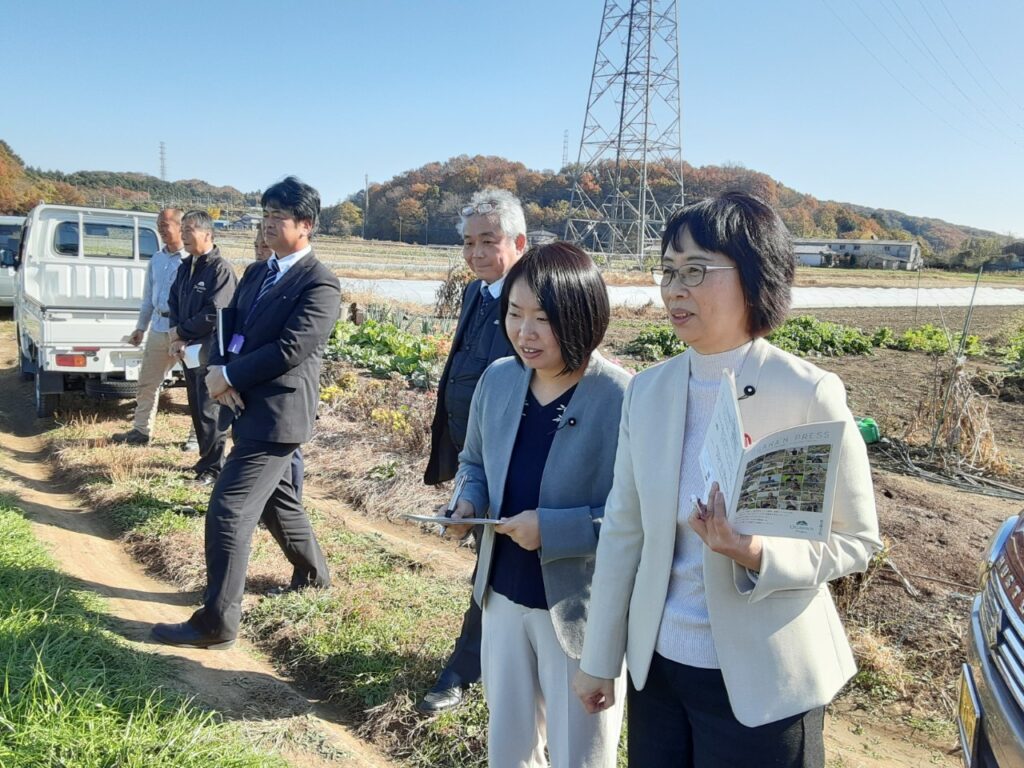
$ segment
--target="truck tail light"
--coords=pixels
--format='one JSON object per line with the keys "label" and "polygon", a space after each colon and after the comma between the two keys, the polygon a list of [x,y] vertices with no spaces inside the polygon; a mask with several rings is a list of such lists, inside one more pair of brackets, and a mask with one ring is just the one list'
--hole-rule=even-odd
{"label": "truck tail light", "polygon": [[70,367],[86,367],[86,356],[83,354],[59,354],[55,356],[55,361],[57,366]]}

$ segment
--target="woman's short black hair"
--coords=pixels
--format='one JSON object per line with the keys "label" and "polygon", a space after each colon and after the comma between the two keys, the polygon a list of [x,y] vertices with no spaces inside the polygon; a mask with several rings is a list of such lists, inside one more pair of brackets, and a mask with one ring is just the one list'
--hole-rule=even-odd
{"label": "woman's short black hair", "polygon": [[294,176],[290,176],[268,188],[261,197],[261,206],[265,209],[270,206],[286,211],[297,221],[308,221],[311,225],[311,235],[317,231],[321,206],[319,194],[316,189],[302,182]]}
{"label": "woman's short black hair", "polygon": [[680,253],[683,230],[688,230],[695,243],[706,251],[723,253],[736,264],[748,311],[749,332],[755,337],[766,335],[785,321],[790,305],[791,288],[795,272],[795,253],[791,236],[783,221],[772,208],[758,198],[743,192],[728,192],[720,196],[706,199],[684,206],[671,216],[662,237],[661,252],[663,257],[670,246]]}
{"label": "woman's short black hair", "polygon": [[[500,312],[503,320],[508,312],[510,290],[518,280],[523,279],[535,295],[547,318],[558,344],[565,367],[561,373],[566,374],[580,370],[603,339],[610,320],[610,309],[607,289],[600,272],[590,257],[576,246],[566,242],[559,241],[532,247],[515,263],[506,276],[501,298]],[[508,337],[505,323],[501,322],[502,332]]]}

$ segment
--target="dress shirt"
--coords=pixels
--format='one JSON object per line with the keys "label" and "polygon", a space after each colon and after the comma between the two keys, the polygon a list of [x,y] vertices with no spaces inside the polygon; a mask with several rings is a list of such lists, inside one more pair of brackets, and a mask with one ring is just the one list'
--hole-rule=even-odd
{"label": "dress shirt", "polygon": [[183,248],[175,252],[169,252],[166,245],[153,255],[147,268],[144,292],[137,323],[137,330],[145,331],[149,328],[156,332],[168,332],[170,327],[167,315],[169,311],[168,296],[182,259],[187,255]]}
{"label": "dress shirt", "polygon": [[[300,260],[312,251],[312,247],[308,245],[306,247],[287,256],[282,258],[274,252],[268,261],[276,261],[279,272],[277,280],[280,280],[283,275]],[[223,366],[222,371],[225,380],[229,386],[234,386],[228,377],[227,366]]]}
{"label": "dress shirt", "polygon": [[505,280],[505,276],[502,277],[490,284],[483,283],[481,286],[481,292],[485,291],[489,291],[494,299],[499,299],[501,295],[503,284]]}

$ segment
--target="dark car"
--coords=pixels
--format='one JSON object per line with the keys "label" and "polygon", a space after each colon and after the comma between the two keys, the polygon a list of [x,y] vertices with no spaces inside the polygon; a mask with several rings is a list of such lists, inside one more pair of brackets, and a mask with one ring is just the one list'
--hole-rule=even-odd
{"label": "dark car", "polygon": [[973,602],[967,643],[968,661],[963,666],[957,720],[965,765],[969,768],[1024,768],[1024,511],[1019,516],[1008,519],[1000,527],[989,546],[983,566],[980,593]]}

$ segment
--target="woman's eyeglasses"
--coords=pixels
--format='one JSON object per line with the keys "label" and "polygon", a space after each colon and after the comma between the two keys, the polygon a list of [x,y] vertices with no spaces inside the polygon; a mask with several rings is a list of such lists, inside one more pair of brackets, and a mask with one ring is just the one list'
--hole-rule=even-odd
{"label": "woman's eyeglasses", "polygon": [[677,277],[683,286],[690,287],[699,286],[704,280],[708,270],[727,270],[736,269],[736,266],[724,266],[697,264],[690,264],[679,269],[660,266],[651,268],[651,273],[656,285],[666,288],[670,286]]}
{"label": "woman's eyeglasses", "polygon": [[464,218],[477,214],[487,214],[497,210],[497,205],[490,202],[482,202],[480,203],[467,205],[461,209],[461,216]]}

